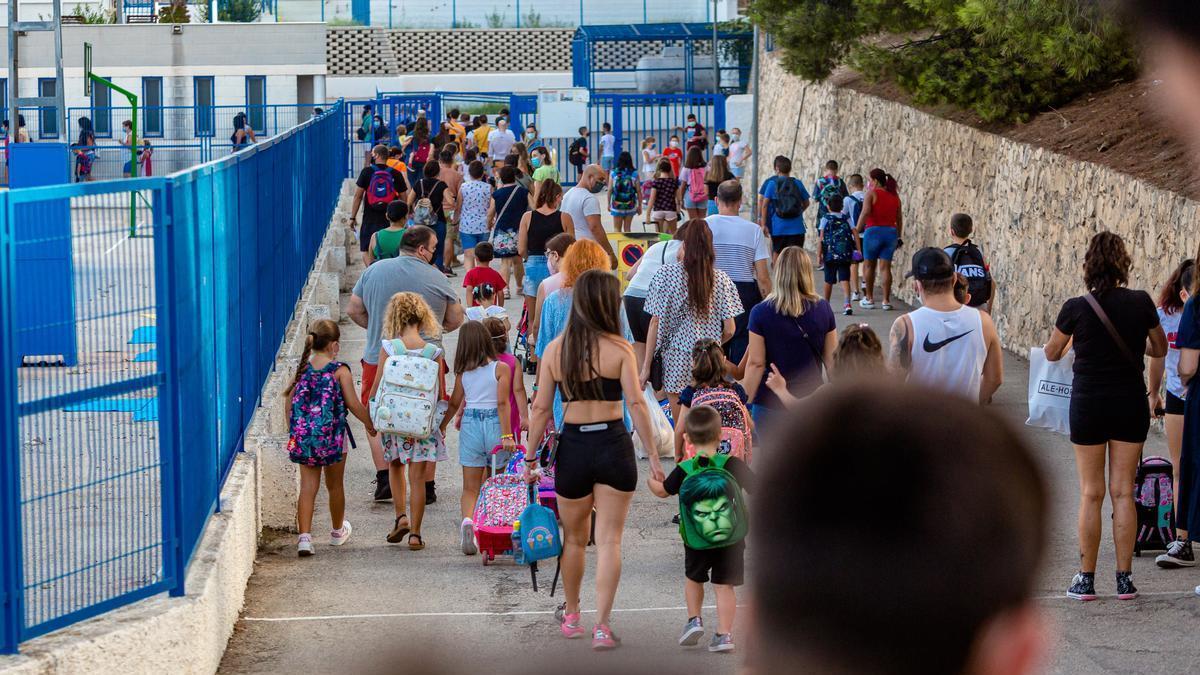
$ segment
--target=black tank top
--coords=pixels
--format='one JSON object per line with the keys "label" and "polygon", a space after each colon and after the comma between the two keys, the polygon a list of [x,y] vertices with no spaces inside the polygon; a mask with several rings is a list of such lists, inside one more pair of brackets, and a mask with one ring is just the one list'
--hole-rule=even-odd
{"label": "black tank top", "polygon": [[547,216],[535,210],[531,212],[529,229],[527,235],[527,254],[545,256],[545,245],[548,240],[556,235],[564,232],[561,212],[557,211]]}

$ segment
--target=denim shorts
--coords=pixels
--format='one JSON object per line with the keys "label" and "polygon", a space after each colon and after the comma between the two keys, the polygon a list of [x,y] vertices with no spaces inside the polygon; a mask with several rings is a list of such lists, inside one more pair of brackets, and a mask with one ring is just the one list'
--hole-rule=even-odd
{"label": "denim shorts", "polygon": [[601,156],[601,168],[607,172],[611,172],[614,164],[614,156],[609,155]]}
{"label": "denim shorts", "polygon": [[490,233],[487,232],[476,234],[467,233],[460,230],[459,234],[463,251],[473,250],[477,244],[488,241],[490,237]]}
{"label": "denim shorts", "polygon": [[875,226],[866,229],[863,234],[862,241],[864,259],[869,261],[878,260],[891,261],[897,246],[898,237],[896,228],[887,226]]}
{"label": "denim shorts", "polygon": [[525,273],[524,279],[523,294],[530,297],[536,297],[538,288],[543,281],[550,276],[546,256],[542,255],[529,255],[525,263],[524,271]]}
{"label": "denim shorts", "polygon": [[[463,411],[461,430],[459,436],[459,457],[461,466],[477,468],[490,466],[491,460],[490,451],[500,443],[501,428],[498,410],[469,408]],[[497,466],[502,467],[507,463],[510,453],[501,452],[496,457]]]}

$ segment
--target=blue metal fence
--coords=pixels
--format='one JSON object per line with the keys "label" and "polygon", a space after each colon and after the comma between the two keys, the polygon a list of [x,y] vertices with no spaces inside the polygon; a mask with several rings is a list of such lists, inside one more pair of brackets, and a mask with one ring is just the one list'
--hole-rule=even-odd
{"label": "blue metal fence", "polygon": [[[243,436],[329,222],[346,171],[344,115],[340,103],[321,116],[241,152],[171,176],[17,189],[0,193],[0,497],[0,651],[14,652],[19,642],[161,592],[182,594],[187,564],[217,503],[221,485],[243,443]],[[46,300],[48,287],[64,289],[72,299],[56,319],[22,309]],[[75,354],[40,353],[28,334],[68,334]],[[47,251],[64,253],[68,265],[46,264]],[[129,236],[131,217],[139,236]]]}

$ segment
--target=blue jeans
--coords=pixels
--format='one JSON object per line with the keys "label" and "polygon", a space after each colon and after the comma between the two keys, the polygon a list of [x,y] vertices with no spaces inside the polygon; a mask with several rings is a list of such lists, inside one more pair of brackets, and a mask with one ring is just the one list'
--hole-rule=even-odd
{"label": "blue jeans", "polygon": [[536,297],[537,293],[538,287],[550,274],[547,261],[546,256],[542,255],[529,255],[526,260],[524,269],[525,273],[523,284],[523,294],[529,297]]}
{"label": "blue jeans", "polygon": [[444,253],[446,241],[447,223],[443,220],[438,220],[433,227],[436,237],[437,242],[431,263],[440,270],[445,270],[444,264]]}

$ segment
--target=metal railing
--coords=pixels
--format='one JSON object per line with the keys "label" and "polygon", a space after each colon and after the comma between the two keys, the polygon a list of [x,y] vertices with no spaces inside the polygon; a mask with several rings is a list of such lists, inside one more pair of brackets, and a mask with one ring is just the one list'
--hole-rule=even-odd
{"label": "metal railing", "polygon": [[[243,437],[329,222],[346,170],[344,115],[339,102],[318,117],[235,154],[168,176],[19,189],[0,193],[0,458],[0,651],[11,652],[26,640],[158,593],[182,594],[187,565],[217,504],[221,486],[243,444]],[[133,192],[137,236],[130,236],[131,196]]]}

